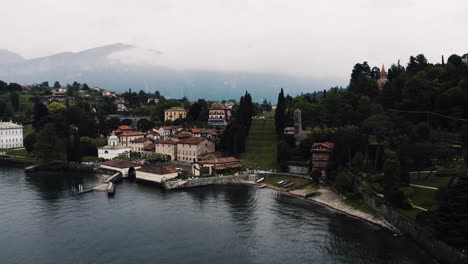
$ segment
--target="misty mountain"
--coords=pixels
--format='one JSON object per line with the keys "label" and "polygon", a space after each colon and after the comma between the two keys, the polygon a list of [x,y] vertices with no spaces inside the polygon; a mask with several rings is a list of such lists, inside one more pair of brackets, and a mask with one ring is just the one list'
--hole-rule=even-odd
{"label": "misty mountain", "polygon": [[134,91],[141,90],[152,92],[159,90],[165,97],[178,98],[185,96],[191,99],[204,98],[212,100],[238,98],[248,89],[255,100],[268,99],[275,103],[280,88],[284,87],[286,92],[295,95],[300,93],[327,88],[325,83],[286,75],[257,73],[197,70],[177,70],[158,63],[159,59],[165,56],[162,52],[153,50],[144,50],[133,46],[118,43],[77,52],[67,52],[39,58],[25,60],[20,56],[10,52],[0,52],[0,60],[5,63],[0,63],[0,80],[24,84],[37,83],[48,81],[52,83],[57,80],[63,84],[71,83],[74,81],[121,92],[130,88]]}
{"label": "misty mountain", "polygon": [[0,48],[0,64],[5,64],[16,63],[20,62],[24,60],[24,58],[18,54],[15,53],[7,50],[1,50]]}

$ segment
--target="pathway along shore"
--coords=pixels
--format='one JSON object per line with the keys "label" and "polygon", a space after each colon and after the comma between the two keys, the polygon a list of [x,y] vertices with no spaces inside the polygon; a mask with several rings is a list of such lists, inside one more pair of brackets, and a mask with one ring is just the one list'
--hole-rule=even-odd
{"label": "pathway along shore", "polygon": [[[323,206],[336,212],[341,213],[354,218],[364,221],[373,225],[379,226],[384,228],[394,233],[400,234],[399,230],[386,221],[382,218],[372,214],[361,211],[350,206],[344,203],[344,199],[334,191],[331,189],[322,187],[316,190],[320,194],[313,197],[307,197],[306,199],[307,190],[302,189],[298,189],[290,191],[286,191],[273,185],[267,184],[266,185],[267,188],[281,192],[281,193]],[[258,185],[254,183],[250,184]]]}

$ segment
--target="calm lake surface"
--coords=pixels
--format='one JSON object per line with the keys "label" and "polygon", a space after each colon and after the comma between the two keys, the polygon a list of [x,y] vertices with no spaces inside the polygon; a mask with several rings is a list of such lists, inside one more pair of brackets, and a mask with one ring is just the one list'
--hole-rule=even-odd
{"label": "calm lake surface", "polygon": [[389,232],[379,230],[360,221],[334,213],[324,208],[282,195],[274,191],[239,185],[207,187],[178,191],[165,191],[155,186],[125,182],[118,184],[115,197],[109,199],[106,193],[97,192],[76,196],[71,195],[71,187],[82,183],[87,189],[99,181],[96,176],[26,176],[20,168],[0,168],[0,263],[282,263],[436,263],[407,239],[392,236]]}

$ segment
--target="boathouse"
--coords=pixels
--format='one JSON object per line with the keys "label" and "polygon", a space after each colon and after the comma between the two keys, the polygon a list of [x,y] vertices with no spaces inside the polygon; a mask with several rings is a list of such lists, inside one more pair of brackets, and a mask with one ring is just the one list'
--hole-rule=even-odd
{"label": "boathouse", "polygon": [[136,170],[136,179],[151,182],[157,183],[161,183],[166,181],[177,177],[178,173],[176,169],[172,167],[153,164],[149,164],[151,165],[146,165]]}
{"label": "boathouse", "polygon": [[113,159],[113,160],[106,161],[102,163],[101,163],[100,167],[104,169],[107,169],[121,172],[123,177],[127,177],[130,173],[135,173],[135,170],[141,168],[141,166],[133,162],[126,160],[117,159]]}

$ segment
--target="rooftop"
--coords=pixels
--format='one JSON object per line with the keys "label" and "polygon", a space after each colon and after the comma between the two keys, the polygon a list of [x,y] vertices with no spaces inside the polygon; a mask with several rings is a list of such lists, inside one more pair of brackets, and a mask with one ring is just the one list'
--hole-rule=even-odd
{"label": "rooftop", "polygon": [[106,161],[100,164],[103,165],[118,168],[129,168],[135,166],[136,166],[136,164],[130,161],[118,159],[114,159],[112,160]]}
{"label": "rooftop", "polygon": [[182,144],[197,145],[207,139],[203,137],[192,137],[190,138],[184,139],[177,142],[177,144]]}
{"label": "rooftop", "polygon": [[170,108],[164,111],[181,111],[185,112],[186,110],[184,108],[178,107],[174,107]]}
{"label": "rooftop", "polygon": [[157,165],[151,164],[153,165],[148,165],[144,166],[139,169],[136,170],[138,171],[145,172],[155,174],[162,175],[166,174],[175,173],[178,171],[174,168],[166,166]]}
{"label": "rooftop", "polygon": [[197,163],[206,164],[220,164],[233,163],[237,163],[240,161],[237,158],[233,157],[222,157],[224,158],[219,158],[208,160],[200,161]]}
{"label": "rooftop", "polygon": [[4,122],[0,121],[0,129],[8,129],[23,128],[23,126],[22,125],[11,122]]}
{"label": "rooftop", "polygon": [[147,141],[150,141],[150,139],[143,137],[144,138],[139,138],[129,141],[132,143],[143,143]]}

